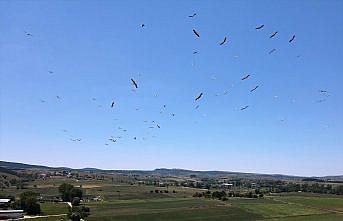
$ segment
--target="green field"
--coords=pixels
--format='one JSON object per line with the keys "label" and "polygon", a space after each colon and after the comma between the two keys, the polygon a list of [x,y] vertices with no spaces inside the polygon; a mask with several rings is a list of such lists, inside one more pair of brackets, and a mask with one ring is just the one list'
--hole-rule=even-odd
{"label": "green field", "polygon": [[[273,195],[266,195],[263,199],[231,198],[227,201],[223,201],[201,198],[196,198],[192,197],[193,193],[200,190],[191,188],[171,187],[168,188],[168,193],[165,193],[166,188],[142,185],[117,184],[96,182],[83,182],[81,185],[84,190],[84,204],[91,209],[91,215],[84,220],[91,221],[175,221],[207,220],[211,221],[232,220],[285,221],[334,221],[343,220],[343,197],[334,195],[293,193]],[[41,204],[42,215],[56,215],[68,213],[68,205],[64,203],[58,203],[46,202]],[[35,187],[31,187],[25,190],[32,190],[47,198],[58,195],[58,184],[44,183],[40,183]],[[57,217],[42,217],[29,220],[46,221],[59,221],[62,219],[67,220],[65,215]],[[17,195],[24,190],[5,189],[3,193],[8,194]],[[99,202],[90,201],[95,196],[99,196],[104,200]],[[163,190],[163,193],[155,193],[155,189]],[[74,183],[75,186],[80,184],[81,183]]]}

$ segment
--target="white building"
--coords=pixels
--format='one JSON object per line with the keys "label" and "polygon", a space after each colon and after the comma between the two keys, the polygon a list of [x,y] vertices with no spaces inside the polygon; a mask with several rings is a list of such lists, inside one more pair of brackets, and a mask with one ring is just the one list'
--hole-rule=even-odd
{"label": "white building", "polygon": [[0,208],[6,208],[10,206],[11,200],[9,199],[0,199]]}

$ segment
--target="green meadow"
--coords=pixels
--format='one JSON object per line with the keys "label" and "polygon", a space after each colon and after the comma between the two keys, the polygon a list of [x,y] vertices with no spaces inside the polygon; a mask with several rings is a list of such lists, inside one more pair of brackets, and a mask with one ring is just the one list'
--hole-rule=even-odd
{"label": "green meadow", "polygon": [[[98,183],[82,183],[85,194],[84,204],[91,209],[91,215],[84,220],[91,221],[180,221],[203,220],[214,221],[229,220],[240,221],[238,220],[295,221],[336,221],[343,220],[343,197],[334,195],[316,194],[307,194],[295,193],[275,195],[267,195],[262,199],[234,198],[224,201],[192,197],[193,193],[200,190],[191,188],[172,187],[168,189],[168,193],[164,192],[165,188],[160,188],[152,186],[140,185],[123,185],[106,183],[102,184]],[[55,203],[47,202],[41,204],[43,215],[55,215],[68,213],[68,205],[64,203]],[[57,186],[39,185],[29,189],[39,193],[44,197],[50,197],[58,194]],[[42,217],[29,220],[46,221],[54,221],[67,220],[65,215],[55,217]],[[99,196],[103,201],[95,202],[90,199],[95,196]],[[18,192],[8,189],[9,193]],[[155,193],[156,189],[164,191]]]}

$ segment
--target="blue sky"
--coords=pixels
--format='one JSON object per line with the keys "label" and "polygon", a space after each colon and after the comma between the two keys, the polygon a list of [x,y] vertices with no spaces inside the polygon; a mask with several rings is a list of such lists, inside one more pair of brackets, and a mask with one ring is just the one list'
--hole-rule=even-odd
{"label": "blue sky", "polygon": [[[0,1],[0,88],[1,92],[0,145],[0,160],[59,166],[82,167],[96,167],[110,169],[154,169],[159,167],[303,175],[330,175],[343,174],[343,62],[343,1],[85,1]],[[130,77],[137,81],[139,88],[133,92]],[[112,136],[120,136],[115,144],[107,140]],[[330,97],[323,96],[318,90],[328,90]],[[201,91],[204,95],[198,102],[193,100]],[[192,32],[193,27],[201,34],[199,39]],[[294,33],[297,38],[290,45],[288,41]],[[218,45],[226,35],[228,42],[224,45]],[[251,75],[245,82],[239,79],[247,74]],[[269,39],[270,34],[275,31],[279,32],[274,38]],[[255,27],[263,23],[265,27],[257,31]],[[74,142],[69,139],[81,138],[82,142]],[[260,86],[255,92],[249,93],[256,85]],[[109,108],[112,101],[116,103],[114,108]],[[239,110],[246,105],[250,106],[244,111]],[[187,16],[197,12],[193,19]],[[274,47],[276,52],[267,54]],[[325,98],[326,102],[316,102]]]}

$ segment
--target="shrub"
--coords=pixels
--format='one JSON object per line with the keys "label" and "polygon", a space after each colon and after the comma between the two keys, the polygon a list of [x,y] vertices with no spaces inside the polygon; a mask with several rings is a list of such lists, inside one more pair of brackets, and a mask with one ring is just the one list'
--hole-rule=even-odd
{"label": "shrub", "polygon": [[72,205],[75,206],[79,206],[80,204],[80,198],[78,197],[74,197],[72,201]]}

